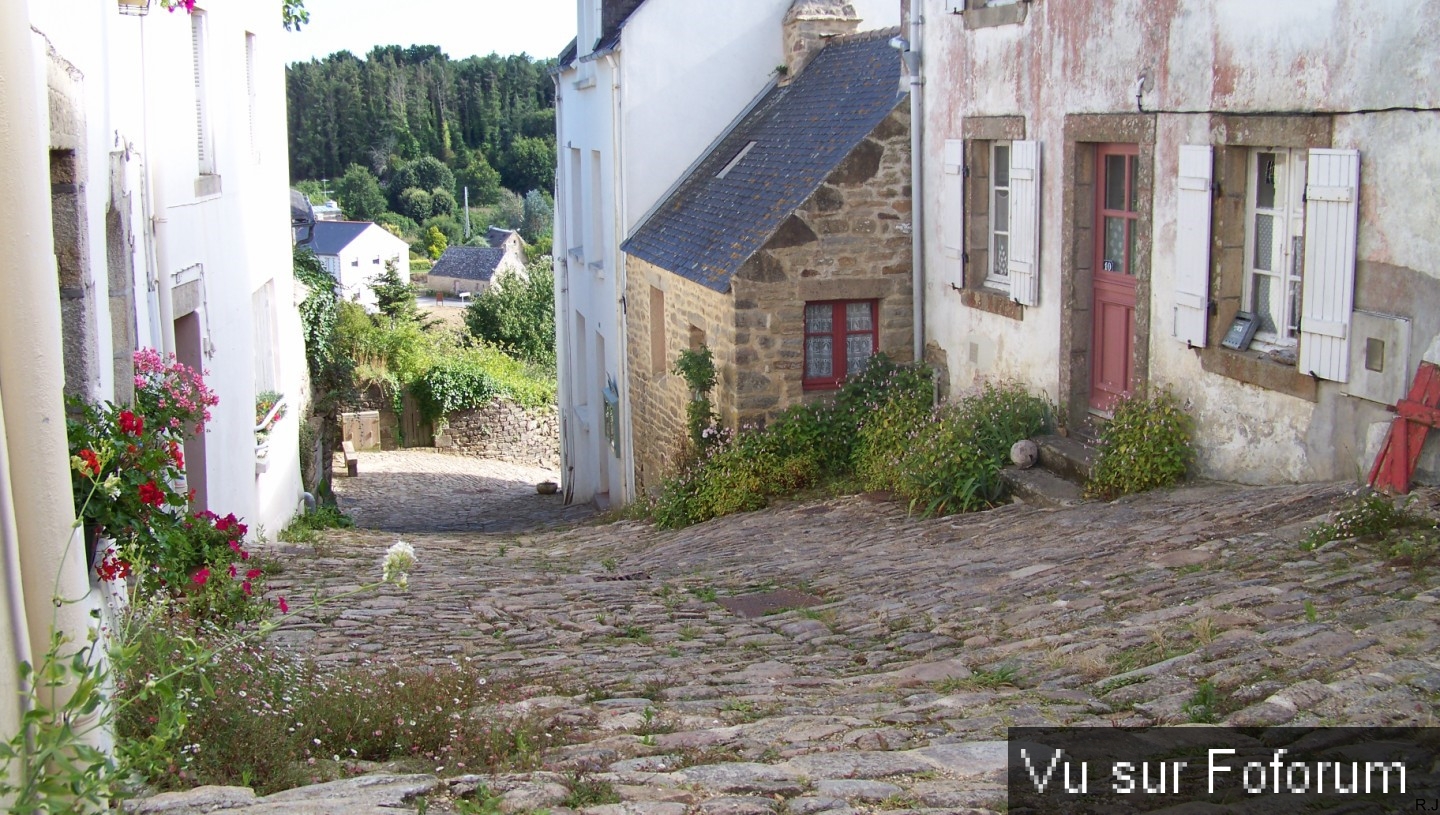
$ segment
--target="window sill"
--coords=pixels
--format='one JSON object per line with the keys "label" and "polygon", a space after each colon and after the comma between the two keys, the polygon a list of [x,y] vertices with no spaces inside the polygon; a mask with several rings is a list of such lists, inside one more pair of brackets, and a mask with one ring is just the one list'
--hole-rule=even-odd
{"label": "window sill", "polygon": [[968,9],[961,14],[964,28],[968,30],[1023,23],[1027,15],[1029,4],[1028,0],[1024,0],[1008,5]]}
{"label": "window sill", "polygon": [[807,392],[816,391],[834,391],[839,389],[843,383],[837,380],[817,380],[801,382],[803,390]]}
{"label": "window sill", "polygon": [[218,195],[222,192],[221,177],[217,174],[206,174],[198,176],[194,185],[194,193],[197,198],[209,197]]}
{"label": "window sill", "polygon": [[1258,387],[1314,402],[1318,402],[1318,380],[1300,372],[1292,365],[1281,364],[1256,351],[1241,352],[1223,348],[1216,347],[1200,349],[1200,361],[1205,371],[1223,376]]}
{"label": "window sill", "polygon": [[975,288],[958,289],[963,304],[968,307],[984,311],[1019,321],[1023,320],[1024,307],[1004,294],[994,290]]}

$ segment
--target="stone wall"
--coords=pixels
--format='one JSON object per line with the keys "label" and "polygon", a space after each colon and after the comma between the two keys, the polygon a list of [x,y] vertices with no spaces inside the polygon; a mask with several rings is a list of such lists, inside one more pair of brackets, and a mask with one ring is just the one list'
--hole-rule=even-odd
{"label": "stone wall", "polygon": [[557,469],[560,465],[559,425],[558,416],[554,408],[527,409],[507,400],[496,399],[483,406],[450,414],[447,427],[435,436],[437,451],[496,459],[521,464]]}
{"label": "stone wall", "polygon": [[[737,373],[734,361],[734,309],[730,295],[714,291],[634,257],[627,258],[627,348],[630,377],[630,410],[633,432],[637,491],[658,486],[661,477],[672,473],[687,445],[686,408],[691,396],[684,379],[670,371],[680,352],[703,343],[712,350],[717,368],[717,386],[710,396],[725,425],[734,427],[737,416],[734,396]],[[663,326],[657,343],[655,333],[656,307],[663,312]]]}
{"label": "stone wall", "polygon": [[761,249],[742,266],[732,282],[735,313],[734,366],[740,372],[736,386],[736,418],[741,424],[766,422],[787,406],[828,396],[830,391],[804,390],[804,309],[807,302],[834,300],[879,300],[879,351],[902,362],[913,358],[912,257],[908,103],[902,99],[895,111],[873,130]]}

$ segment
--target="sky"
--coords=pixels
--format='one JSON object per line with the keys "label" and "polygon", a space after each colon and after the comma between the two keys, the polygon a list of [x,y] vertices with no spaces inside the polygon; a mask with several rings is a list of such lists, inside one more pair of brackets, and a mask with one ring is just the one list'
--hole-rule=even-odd
{"label": "sky", "polygon": [[556,57],[576,34],[576,0],[354,0],[305,0],[312,21],[299,32],[283,34],[285,63],[325,57],[338,50],[348,50],[361,58],[375,45],[437,45],[454,60],[474,55],[527,53],[534,58]]}

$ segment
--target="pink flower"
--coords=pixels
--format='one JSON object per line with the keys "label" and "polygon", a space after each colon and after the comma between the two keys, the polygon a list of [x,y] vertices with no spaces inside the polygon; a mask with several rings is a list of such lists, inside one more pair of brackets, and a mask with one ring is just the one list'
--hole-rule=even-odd
{"label": "pink flower", "polygon": [[242,588],[243,592],[247,597],[252,595],[252,583],[248,580],[242,581]]}
{"label": "pink flower", "polygon": [[237,567],[233,563],[229,565],[228,570],[229,577],[233,578],[237,577],[238,573]]}
{"label": "pink flower", "polygon": [[278,597],[278,607],[282,614],[289,614],[289,607],[285,597]]}
{"label": "pink flower", "polygon": [[253,580],[261,576],[262,572],[260,569],[249,569],[246,574],[246,580]]}
{"label": "pink flower", "polygon": [[208,567],[203,567],[193,575],[192,582],[197,586],[204,586],[207,582],[210,575],[210,571]]}

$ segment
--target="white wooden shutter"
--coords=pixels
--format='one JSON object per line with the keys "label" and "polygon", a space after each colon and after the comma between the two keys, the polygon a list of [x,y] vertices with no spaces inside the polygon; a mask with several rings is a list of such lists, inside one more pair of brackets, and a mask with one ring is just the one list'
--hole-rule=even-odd
{"label": "white wooden shutter", "polygon": [[1175,298],[1174,337],[1192,347],[1205,347],[1207,328],[1212,205],[1213,149],[1210,145],[1182,145],[1179,149],[1179,172],[1177,202],[1177,238],[1175,250]]}
{"label": "white wooden shutter", "polygon": [[1359,153],[1353,150],[1313,149],[1309,151],[1306,193],[1305,252],[1300,325],[1299,370],[1317,377],[1342,382],[1348,381],[1349,331],[1353,301],[1358,227]]}
{"label": "white wooden shutter", "polygon": [[963,198],[964,142],[960,140],[946,140],[944,144],[942,204],[941,210],[942,218],[940,233],[942,245],[942,262],[944,279],[955,286],[964,287],[963,238],[965,227]]}
{"label": "white wooden shutter", "polygon": [[1010,190],[1010,241],[1008,265],[1012,298],[1021,305],[1032,306],[1038,303],[1039,259],[1039,233],[1040,145],[1038,141],[1013,141],[1011,149]]}

